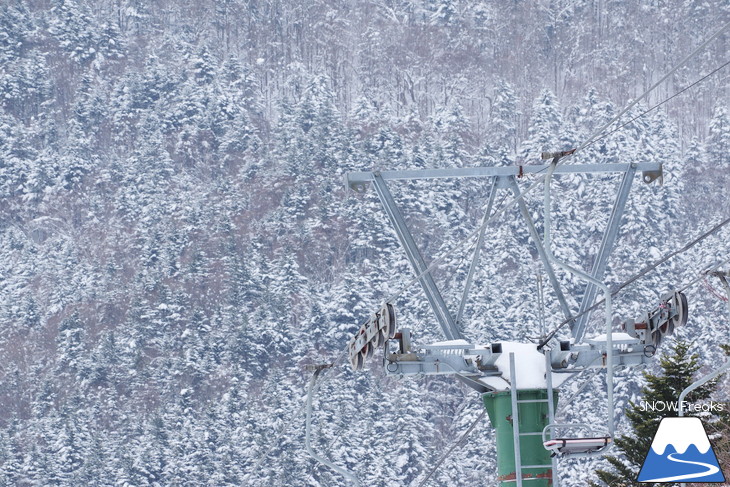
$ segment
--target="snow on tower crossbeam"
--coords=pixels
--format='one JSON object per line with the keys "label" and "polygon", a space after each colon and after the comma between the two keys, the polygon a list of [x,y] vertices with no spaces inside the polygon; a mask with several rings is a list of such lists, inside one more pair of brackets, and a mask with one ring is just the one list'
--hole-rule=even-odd
{"label": "snow on tower crossbeam", "polygon": [[[556,350],[538,349],[536,344],[502,341],[489,344],[475,344],[461,339],[444,341],[417,347],[413,345],[410,330],[404,328],[385,341],[384,368],[387,374],[400,379],[409,376],[446,375],[464,376],[472,378],[466,383],[481,392],[496,392],[509,390],[514,382],[522,389],[545,389],[548,385],[545,357],[548,352],[551,365],[551,387],[557,387],[571,375],[590,368],[603,368],[607,366],[609,352],[613,358],[613,367],[621,367],[648,363],[653,357],[662,339],[687,322],[687,305],[683,292],[671,291],[664,295],[657,306],[637,320],[626,320],[622,326],[625,331],[612,333],[612,350],[608,351],[606,333],[588,339],[583,344],[573,344],[569,341],[562,341]],[[507,358],[510,352],[521,357],[516,369],[516,378],[512,375]]]}

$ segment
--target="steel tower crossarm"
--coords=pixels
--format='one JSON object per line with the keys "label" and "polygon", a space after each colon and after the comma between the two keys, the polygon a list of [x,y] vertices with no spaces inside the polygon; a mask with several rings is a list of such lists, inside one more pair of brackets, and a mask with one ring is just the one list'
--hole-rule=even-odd
{"label": "steel tower crossarm", "polygon": [[[474,177],[502,177],[545,173],[549,165],[525,165],[523,166],[488,166],[457,168],[447,168],[381,171],[377,173],[382,180],[408,180]],[[555,174],[592,173],[624,173],[630,169],[631,163],[616,163],[614,164],[567,164],[558,166],[555,170]],[[367,171],[363,172],[350,172],[345,175],[346,186],[356,191],[364,191],[368,183],[374,182],[376,172]],[[636,169],[645,173],[644,180],[648,183],[662,168],[661,163],[636,163]]]}
{"label": "steel tower crossarm", "polygon": [[[459,306],[458,318],[452,317],[422,255],[419,250],[387,185],[387,180],[453,179],[467,177],[494,177],[490,200],[497,188],[509,187],[515,195],[517,203],[554,289],[562,312],[567,319],[571,317],[570,309],[560,288],[551,264],[545,257],[545,250],[515,178],[521,175],[538,174],[548,169],[549,165],[536,165],[493,167],[492,166],[361,172],[351,172],[346,174],[346,185],[355,191],[363,192],[369,184],[373,185],[401,244],[424,292],[431,308],[447,339],[451,340],[463,338],[459,323],[471,284],[474,268],[479,258],[479,248],[482,237],[481,232],[468,277]],[[643,181],[649,183],[662,176],[662,163],[618,163],[614,164],[584,164],[562,165],[553,168],[554,174],[620,173],[624,175],[610,219],[591,273],[596,276],[602,276],[605,271],[607,260],[616,238],[633,177],[637,171],[642,171]],[[588,285],[581,304],[581,309],[587,309],[595,297],[595,289]],[[582,338],[585,328],[586,318],[572,326],[573,335]]]}
{"label": "steel tower crossarm", "polygon": [[373,172],[372,182],[375,187],[377,194],[396,233],[399,241],[404,249],[415,274],[421,276],[419,281],[433,312],[447,339],[452,340],[463,338],[461,333],[455,321],[449,312],[442,296],[430,272],[426,272],[428,268],[404,220],[386,183],[379,172]]}

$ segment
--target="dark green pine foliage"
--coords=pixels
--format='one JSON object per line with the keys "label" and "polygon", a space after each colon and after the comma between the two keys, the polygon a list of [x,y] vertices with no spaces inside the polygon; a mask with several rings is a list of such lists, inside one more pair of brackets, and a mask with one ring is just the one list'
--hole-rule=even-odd
{"label": "dark green pine foliage", "polygon": [[[723,469],[727,481],[729,478],[726,466],[730,464],[730,403],[725,402],[723,410],[719,412],[717,421],[705,425],[706,430],[711,441],[719,464]],[[730,360],[730,345],[725,344],[720,346],[726,356],[725,360]],[[717,485],[724,485],[726,484],[706,483],[701,484],[692,484],[698,487],[713,487]]]}
{"label": "dark green pine foliage", "polygon": [[[652,484],[636,482],[640,471],[662,418],[677,416],[675,411],[661,411],[643,410],[642,405],[662,402],[673,403],[677,401],[681,392],[700,376],[696,373],[700,367],[698,354],[691,352],[692,344],[679,341],[659,361],[661,369],[660,374],[643,373],[647,383],[642,389],[643,396],[639,402],[630,401],[626,413],[632,432],[627,435],[618,436],[615,440],[616,450],[620,451],[620,456],[610,456],[606,458],[613,468],[609,470],[597,470],[596,474],[602,483],[591,482],[589,486],[596,487],[604,485],[615,487],[640,487],[676,485],[677,484]],[[716,387],[718,380],[712,380],[687,395],[685,402],[698,403],[709,399]],[[703,417],[703,422],[707,423],[708,418]]]}

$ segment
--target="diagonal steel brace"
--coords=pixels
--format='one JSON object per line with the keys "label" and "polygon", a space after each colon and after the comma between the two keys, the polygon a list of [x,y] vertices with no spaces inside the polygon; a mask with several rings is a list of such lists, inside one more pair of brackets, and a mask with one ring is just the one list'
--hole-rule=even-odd
{"label": "diagonal steel brace", "polygon": [[514,176],[508,176],[509,184],[518,202],[520,211],[525,221],[530,235],[541,259],[544,266],[550,282],[555,292],[562,311],[566,319],[572,318],[571,312],[555,274],[552,264],[548,259],[540,237],[525,202],[523,198],[520,198],[520,190],[515,180]]}
{"label": "diagonal steel brace", "polygon": [[[593,265],[590,276],[595,279],[602,280],[607,264],[608,258],[615,243],[628,197],[637,168],[636,164],[630,164],[622,178],[610,217],[604,233],[600,248]],[[589,316],[585,311],[594,303],[598,289],[591,282],[586,288],[580,306],[578,314],[582,315],[571,327],[571,331],[576,343],[580,343],[584,336]]]}
{"label": "diagonal steel brace", "polygon": [[468,273],[457,314],[456,322],[460,330],[463,330],[463,326],[462,319],[467,297],[468,297],[471,287],[475,270],[478,263],[486,229],[485,223],[491,215],[496,194],[497,184],[497,178],[493,178],[490,189],[490,193],[487,206],[480,225],[481,227]]}
{"label": "diagonal steel brace", "polygon": [[442,330],[448,340],[463,338],[454,320],[448,310],[443,298],[430,273],[426,272],[428,268],[404,220],[386,183],[379,172],[374,172],[372,181],[381,202],[403,248],[416,275],[422,275],[419,279],[422,288]]}

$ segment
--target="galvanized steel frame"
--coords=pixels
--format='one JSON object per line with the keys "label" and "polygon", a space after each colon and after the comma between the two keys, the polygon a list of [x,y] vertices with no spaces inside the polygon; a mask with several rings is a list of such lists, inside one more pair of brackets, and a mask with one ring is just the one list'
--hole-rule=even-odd
{"label": "galvanized steel frame", "polygon": [[[590,274],[593,279],[601,280],[605,272],[609,255],[615,243],[627,200],[637,168],[635,165],[630,165],[622,178],[610,217],[595,261]],[[594,303],[598,289],[593,283],[589,283],[585,289],[578,313],[579,318],[571,327],[571,333],[577,343],[582,341],[584,336],[589,314],[584,312]]]}
{"label": "galvanized steel frame", "polygon": [[393,197],[380,173],[373,173],[373,184],[389,219],[395,230],[398,238],[416,275],[421,275],[419,281],[434,314],[446,337],[451,340],[463,338],[458,328],[455,321],[449,312],[445,302],[430,272],[426,272],[428,268],[417,246]]}
{"label": "galvanized steel frame", "polygon": [[[373,184],[382,205],[416,275],[420,276],[419,281],[431,308],[446,338],[450,340],[463,338],[461,323],[466,299],[472,284],[474,270],[478,261],[483,240],[485,225],[492,208],[496,189],[500,187],[509,187],[517,199],[519,208],[557,297],[562,312],[567,319],[571,317],[570,309],[555,275],[553,267],[545,252],[541,239],[522,196],[515,177],[525,174],[538,174],[547,170],[551,165],[530,165],[522,166],[455,168],[360,172],[351,172],[346,175],[346,185],[356,191],[364,191],[369,183]],[[451,315],[420,251],[387,185],[387,180],[411,180],[457,178],[465,177],[494,177],[488,204],[457,313],[456,319]],[[642,171],[644,182],[651,182],[662,172],[661,163],[619,163],[607,164],[561,165],[554,168],[554,174],[601,173],[624,173],[611,214],[590,276],[599,280],[605,272],[608,257],[617,237],[628,196],[636,171]],[[585,332],[588,315],[584,315],[571,327],[572,334],[579,343]],[[587,309],[595,298],[596,287],[588,284],[580,305],[580,311]]]}

